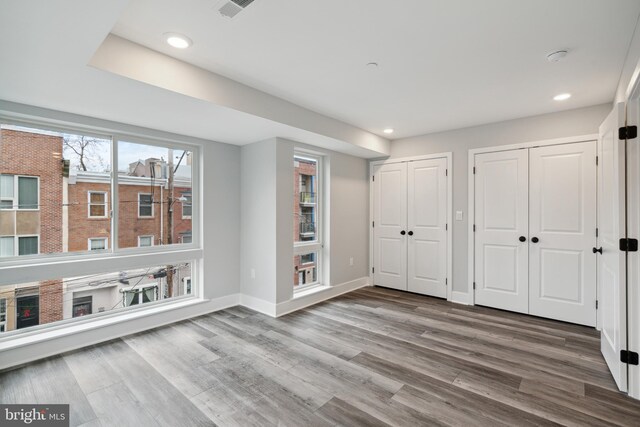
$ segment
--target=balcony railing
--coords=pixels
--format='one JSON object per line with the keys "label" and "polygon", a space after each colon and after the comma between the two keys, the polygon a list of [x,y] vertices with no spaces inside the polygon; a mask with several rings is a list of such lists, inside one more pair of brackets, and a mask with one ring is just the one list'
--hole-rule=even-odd
{"label": "balcony railing", "polygon": [[301,222],[299,227],[300,233],[301,235],[305,235],[314,234],[315,232],[315,224],[313,223]]}
{"label": "balcony railing", "polygon": [[315,204],[316,193],[314,192],[300,192],[300,203],[303,204],[307,205],[311,205]]}

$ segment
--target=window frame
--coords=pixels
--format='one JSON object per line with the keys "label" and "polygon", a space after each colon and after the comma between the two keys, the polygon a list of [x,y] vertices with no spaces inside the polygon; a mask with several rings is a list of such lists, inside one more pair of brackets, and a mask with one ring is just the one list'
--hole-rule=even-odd
{"label": "window frame", "polygon": [[[153,198],[154,194],[152,193],[138,192],[137,195],[137,202],[138,200],[137,207],[138,209],[137,214],[137,218],[140,219],[154,219],[155,217],[154,201]],[[144,196],[150,196],[151,200],[151,201],[148,206],[152,207],[151,208],[151,215],[147,216],[144,216],[140,215],[140,210],[142,206],[147,206],[146,204],[144,205],[141,204],[140,196]]]}
{"label": "window frame", "polygon": [[[91,252],[101,251],[105,251],[109,250],[109,243],[108,245],[109,238],[107,237],[91,237],[87,239],[88,241],[88,251]],[[91,242],[95,240],[103,240],[105,244],[105,245],[104,249],[92,249],[91,246]]]}
{"label": "window frame", "polygon": [[[0,201],[6,201],[11,200],[12,206],[10,209],[4,208],[0,209],[4,211],[27,211],[36,212],[40,211],[41,201],[41,189],[40,176],[35,175],[13,174],[0,174],[0,175],[5,176],[11,176],[13,179],[13,198],[1,198]],[[20,208],[19,203],[19,178],[25,178],[36,179],[37,185],[37,208]]]}
{"label": "window frame", "polygon": [[[110,156],[112,168],[110,182],[111,193],[107,197],[111,206],[117,206],[118,194],[118,144],[122,142],[153,145],[166,148],[189,151],[192,157],[191,190],[195,198],[195,211],[192,218],[192,244],[170,245],[141,248],[118,248],[118,209],[110,211],[110,225],[111,251],[92,251],[62,252],[41,254],[41,235],[8,236],[4,237],[38,237],[38,255],[28,255],[0,258],[0,286],[46,281],[61,277],[68,277],[71,268],[78,275],[106,273],[119,269],[132,269],[161,264],[191,263],[193,282],[191,295],[186,298],[175,296],[169,299],[158,299],[141,307],[113,310],[93,314],[82,319],[71,318],[14,331],[9,331],[0,338],[0,345],[10,349],[14,338],[20,338],[16,342],[38,343],[51,335],[72,334],[79,330],[91,330],[99,328],[101,324],[114,324],[125,319],[137,319],[155,313],[160,313],[203,302],[201,281],[203,265],[202,235],[202,193],[203,169],[201,165],[204,147],[209,142],[196,138],[70,114],[60,116],[58,112],[35,108],[22,112],[22,106],[16,105],[12,111],[4,110],[0,112],[0,126],[9,128],[16,127],[31,129],[45,135],[49,133],[90,136],[110,141]],[[41,184],[38,176],[38,209],[23,209],[36,211],[40,210]],[[20,240],[15,239],[14,249]],[[14,177],[14,190],[17,181]],[[18,204],[13,200],[12,206]]]}
{"label": "window frame", "polygon": [[[297,148],[294,151],[292,162],[297,158],[312,160],[316,162],[315,205],[316,224],[315,240],[293,242],[293,256],[300,256],[315,252],[316,254],[316,281],[303,285],[299,284],[296,286],[292,285],[294,293],[295,294],[324,284],[324,267],[323,263],[324,257],[323,251],[324,247],[324,217],[323,213],[324,205],[324,159],[322,155]],[[299,198],[299,194],[294,196]]]}
{"label": "window frame", "polygon": [[[109,204],[108,191],[100,191],[88,190],[87,193],[88,200],[87,204],[88,208],[87,213],[87,218],[94,219],[108,219],[110,213],[108,208]],[[96,206],[104,206],[104,216],[99,216],[95,215],[95,216],[91,214],[91,207],[95,205]],[[104,194],[104,204],[96,203],[91,203],[91,194]]]}
{"label": "window frame", "polygon": [[[138,247],[151,247],[155,246],[155,241],[154,243],[155,237],[155,235],[141,235],[137,236],[138,243]],[[143,246],[141,244],[141,239],[144,238],[149,238],[151,243],[150,245],[146,246],[147,245]]]}

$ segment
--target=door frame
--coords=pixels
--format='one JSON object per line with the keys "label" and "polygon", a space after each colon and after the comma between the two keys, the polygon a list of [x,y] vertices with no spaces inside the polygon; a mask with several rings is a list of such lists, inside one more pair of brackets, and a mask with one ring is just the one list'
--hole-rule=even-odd
{"label": "door frame", "polygon": [[445,158],[447,162],[447,229],[447,278],[452,280],[447,282],[447,301],[451,301],[453,284],[453,186],[453,152],[445,152],[426,155],[386,159],[384,160],[374,160],[369,162],[369,217],[369,277],[370,285],[374,285],[373,277],[374,255],[374,230],[372,226],[374,210],[374,189],[373,182],[374,168],[379,165],[401,163],[406,163],[423,160]]}
{"label": "door frame", "polygon": [[[472,170],[475,166],[475,156],[479,154],[504,151],[508,151],[520,149],[526,149],[545,146],[568,144],[586,142],[596,142],[598,145],[598,133],[578,136],[535,141],[520,143],[471,149],[468,152],[468,228],[467,232],[468,250],[468,273],[467,288],[468,298],[467,303],[470,305],[475,305],[475,293],[473,288],[473,284],[475,280],[475,233],[473,229],[475,222],[475,175]],[[596,295],[599,295],[599,284],[596,279]],[[598,225],[598,219],[596,214],[596,228]],[[596,195],[596,204],[597,202],[597,193]],[[599,315],[597,318],[599,323]]]}

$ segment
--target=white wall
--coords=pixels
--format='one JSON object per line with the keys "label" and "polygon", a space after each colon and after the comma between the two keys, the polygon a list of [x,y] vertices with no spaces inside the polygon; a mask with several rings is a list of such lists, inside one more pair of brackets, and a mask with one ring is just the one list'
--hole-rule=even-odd
{"label": "white wall", "polygon": [[464,212],[463,221],[453,221],[453,291],[467,292],[468,259],[467,252],[467,242],[468,194],[467,190],[468,170],[468,149],[527,142],[597,133],[600,124],[612,108],[610,104],[596,106],[513,120],[456,130],[396,140],[392,142],[390,158],[404,157],[445,152],[453,152],[453,212],[460,210]]}

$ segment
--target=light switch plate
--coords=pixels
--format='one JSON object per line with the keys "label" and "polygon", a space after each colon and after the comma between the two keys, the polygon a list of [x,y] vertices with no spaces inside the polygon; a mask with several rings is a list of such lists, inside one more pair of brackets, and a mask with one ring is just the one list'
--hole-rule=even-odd
{"label": "light switch plate", "polygon": [[456,220],[458,221],[462,221],[463,219],[463,211],[456,211]]}

